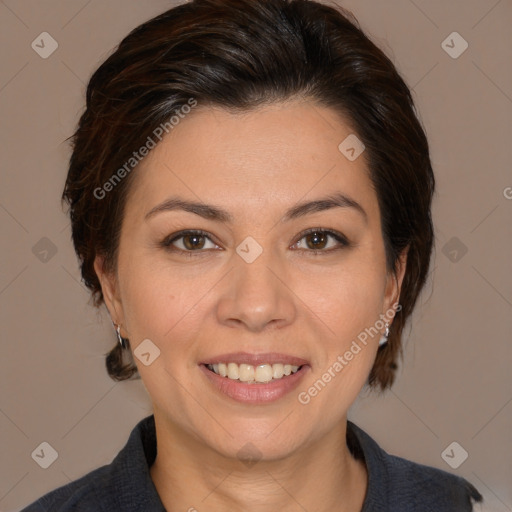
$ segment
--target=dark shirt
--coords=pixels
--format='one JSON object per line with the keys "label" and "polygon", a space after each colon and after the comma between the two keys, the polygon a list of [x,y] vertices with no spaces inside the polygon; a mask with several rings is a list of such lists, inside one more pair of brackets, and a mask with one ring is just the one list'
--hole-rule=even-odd
{"label": "dark shirt", "polygon": [[[419,464],[388,454],[367,434],[353,423],[347,421],[347,444],[352,454],[357,458],[364,458],[368,473],[368,488],[361,512],[461,512],[472,511],[472,499],[482,502],[482,496],[470,483],[463,478],[439,469]],[[110,464],[101,467],[72,482],[49,493],[25,508],[20,512],[166,512],[148,471],[155,459],[157,449],[154,416],[152,415],[140,421],[132,431],[126,444]]]}

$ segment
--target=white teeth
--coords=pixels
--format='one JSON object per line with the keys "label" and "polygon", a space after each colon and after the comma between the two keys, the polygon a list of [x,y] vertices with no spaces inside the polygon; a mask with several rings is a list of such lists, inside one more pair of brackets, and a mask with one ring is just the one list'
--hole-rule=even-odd
{"label": "white teeth", "polygon": [[280,379],[284,376],[288,376],[293,373],[296,373],[300,367],[293,365],[277,363],[272,365],[268,364],[264,364],[256,366],[245,364],[239,364],[231,362],[229,363],[220,363],[207,365],[208,368],[220,376],[235,380],[239,380],[242,382],[255,383],[266,383],[275,380]]}
{"label": "white teeth", "polygon": [[264,365],[258,365],[255,370],[255,376],[254,380],[257,382],[270,382],[273,378],[273,371],[272,366],[267,364],[262,364]]}
{"label": "white teeth", "polygon": [[219,363],[218,366],[218,374],[222,376],[222,377],[226,377],[227,375],[227,365],[223,363]]}
{"label": "white teeth", "polygon": [[283,377],[284,373],[284,365],[280,364],[276,364],[272,365],[273,374],[273,378],[275,379],[279,379]]}
{"label": "white teeth", "polygon": [[229,363],[227,366],[227,377],[231,379],[236,380],[239,378],[239,366],[235,363]]}
{"label": "white teeth", "polygon": [[239,380],[243,382],[247,382],[255,380],[254,378],[255,374],[253,365],[244,364],[240,364],[239,367]]}

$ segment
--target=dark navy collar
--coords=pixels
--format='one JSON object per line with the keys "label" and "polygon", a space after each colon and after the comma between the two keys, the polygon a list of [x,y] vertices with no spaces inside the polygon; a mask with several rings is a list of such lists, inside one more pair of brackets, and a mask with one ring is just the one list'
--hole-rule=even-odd
{"label": "dark navy collar", "polygon": [[126,512],[134,512],[142,510],[149,512],[166,512],[150,475],[149,470],[156,457],[157,451],[157,444],[154,414],[141,420],[133,429],[126,444],[111,463],[110,467],[113,486],[118,490],[115,506],[119,507],[110,510],[122,510]]}

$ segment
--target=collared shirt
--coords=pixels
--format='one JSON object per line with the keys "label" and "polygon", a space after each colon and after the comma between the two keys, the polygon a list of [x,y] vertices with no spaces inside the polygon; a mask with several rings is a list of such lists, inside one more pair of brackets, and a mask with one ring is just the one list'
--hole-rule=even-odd
{"label": "collared shirt", "polygon": [[[347,444],[352,454],[357,458],[364,458],[368,474],[368,485],[362,512],[468,512],[473,510],[472,500],[480,502],[482,497],[472,484],[461,477],[442,470],[412,462],[386,453],[368,434],[351,422],[347,420]],[[20,512],[166,512],[151,478],[149,470],[156,457],[157,447],[154,414],[143,419],[134,427],[126,444],[110,464],[101,467],[70,483],[47,494]]]}

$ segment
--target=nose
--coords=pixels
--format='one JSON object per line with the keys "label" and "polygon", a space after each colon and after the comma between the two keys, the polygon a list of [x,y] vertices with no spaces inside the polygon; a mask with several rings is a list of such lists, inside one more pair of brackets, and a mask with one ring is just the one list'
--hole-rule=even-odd
{"label": "nose", "polygon": [[247,263],[237,254],[233,255],[234,267],[230,273],[217,304],[217,314],[219,322],[230,327],[243,327],[252,332],[260,332],[268,328],[281,328],[294,322],[296,312],[295,297],[292,290],[286,285],[286,273],[280,264],[271,258],[271,254],[264,251],[253,263]]}

